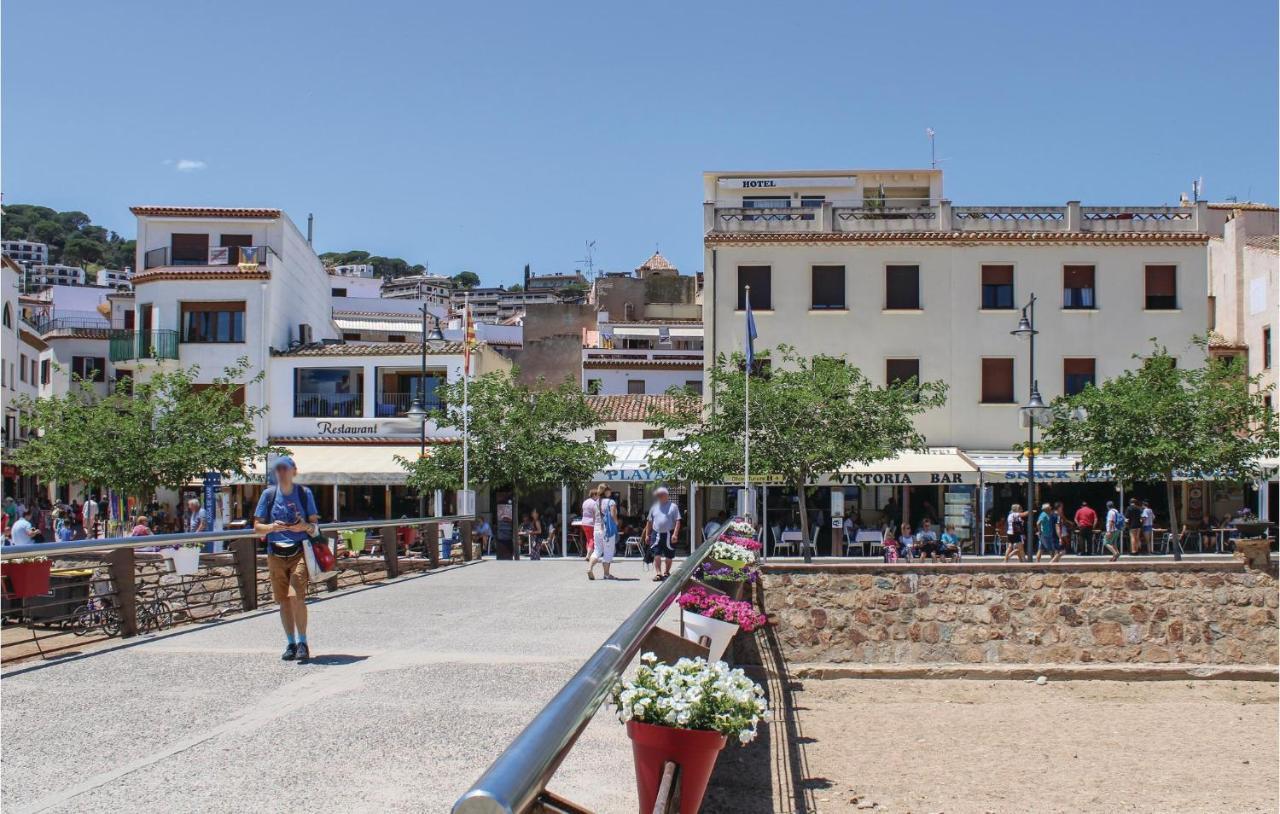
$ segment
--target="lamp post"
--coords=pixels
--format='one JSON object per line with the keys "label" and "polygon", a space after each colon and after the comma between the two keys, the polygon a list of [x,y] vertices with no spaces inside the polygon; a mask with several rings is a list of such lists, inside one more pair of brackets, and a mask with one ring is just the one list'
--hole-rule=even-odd
{"label": "lamp post", "polygon": [[1050,412],[1050,408],[1045,405],[1038,389],[1038,382],[1035,376],[1035,338],[1038,333],[1034,326],[1034,309],[1037,298],[1033,292],[1028,302],[1022,309],[1017,328],[1010,332],[1013,336],[1029,342],[1029,401],[1019,409],[1028,430],[1027,459],[1027,544],[1026,555],[1030,558],[1036,550],[1035,459],[1035,424]]}
{"label": "lamp post", "polygon": [[[422,324],[422,334],[420,372],[420,378],[414,394],[411,406],[406,415],[418,423],[420,430],[420,459],[425,456],[426,422],[429,414],[423,398],[427,374],[427,359],[428,347],[445,341],[438,319],[428,311],[428,304],[424,301],[421,306]],[[419,517],[426,517],[426,495],[420,488],[419,493]],[[435,320],[433,328],[428,332],[427,323],[429,317]]]}

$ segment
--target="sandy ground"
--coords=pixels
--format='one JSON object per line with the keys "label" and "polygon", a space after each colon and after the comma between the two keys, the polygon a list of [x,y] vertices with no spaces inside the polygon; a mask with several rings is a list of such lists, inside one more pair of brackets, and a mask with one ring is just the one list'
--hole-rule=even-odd
{"label": "sandy ground", "polygon": [[774,811],[881,812],[888,814],[1005,814],[1009,812],[1194,812],[1198,814],[1236,814],[1280,811],[1277,684],[1215,681],[1180,682],[1062,681],[1041,685],[1019,681],[841,679],[792,683],[789,715],[799,750],[788,760],[794,775],[789,792],[773,792]]}

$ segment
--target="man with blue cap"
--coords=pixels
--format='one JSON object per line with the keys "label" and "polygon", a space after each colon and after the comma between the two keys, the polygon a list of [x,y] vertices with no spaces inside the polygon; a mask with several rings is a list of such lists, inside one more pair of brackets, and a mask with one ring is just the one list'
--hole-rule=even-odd
{"label": "man with blue cap", "polygon": [[317,533],[319,517],[313,495],[307,487],[293,484],[297,466],[291,457],[283,456],[276,459],[273,466],[276,484],[264,490],[255,510],[254,530],[267,538],[269,574],[274,599],[279,605],[281,619],[287,639],[287,646],[281,657],[285,660],[308,660],[310,656],[307,634],[307,608],[305,603],[309,578],[302,542]]}

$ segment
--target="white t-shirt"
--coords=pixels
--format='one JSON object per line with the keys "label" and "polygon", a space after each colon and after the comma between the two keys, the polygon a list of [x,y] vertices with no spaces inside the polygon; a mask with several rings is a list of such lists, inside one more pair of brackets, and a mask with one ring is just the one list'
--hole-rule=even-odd
{"label": "white t-shirt", "polygon": [[32,536],[32,526],[30,522],[27,518],[23,517],[16,521],[11,531],[11,538],[14,545],[29,545],[35,542]]}
{"label": "white t-shirt", "polygon": [[1119,528],[1121,515],[1118,509],[1112,508],[1107,511],[1106,520],[1106,530],[1109,532],[1114,532]]}
{"label": "white t-shirt", "polygon": [[581,517],[584,524],[594,526],[597,512],[597,500],[593,498],[587,498],[582,502]]}
{"label": "white t-shirt", "polygon": [[666,503],[655,503],[650,507],[649,518],[652,529],[655,533],[668,533],[674,531],[675,525],[681,518],[680,508],[673,500]]}
{"label": "white t-shirt", "polygon": [[612,510],[615,505],[615,501],[610,498],[601,498],[594,519],[595,534],[602,539],[605,533],[604,528],[606,516],[612,516]]}
{"label": "white t-shirt", "polygon": [[96,502],[89,498],[84,504],[82,508],[83,521],[86,523],[92,523],[98,512],[98,506]]}
{"label": "white t-shirt", "polygon": [[1155,515],[1154,511],[1149,507],[1144,507],[1141,516],[1143,527],[1154,526]]}

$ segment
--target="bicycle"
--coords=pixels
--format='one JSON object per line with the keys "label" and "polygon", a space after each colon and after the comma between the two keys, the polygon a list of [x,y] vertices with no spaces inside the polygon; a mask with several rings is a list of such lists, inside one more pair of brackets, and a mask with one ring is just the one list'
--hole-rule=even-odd
{"label": "bicycle", "polygon": [[121,630],[121,621],[117,610],[101,598],[93,597],[85,604],[78,607],[73,614],[71,622],[71,628],[74,635],[83,637],[99,627],[105,635],[112,637],[118,636]]}
{"label": "bicycle", "polygon": [[174,622],[174,612],[166,599],[156,596],[145,596],[139,593],[136,609],[137,626],[140,633],[150,630],[158,632],[172,626]]}

